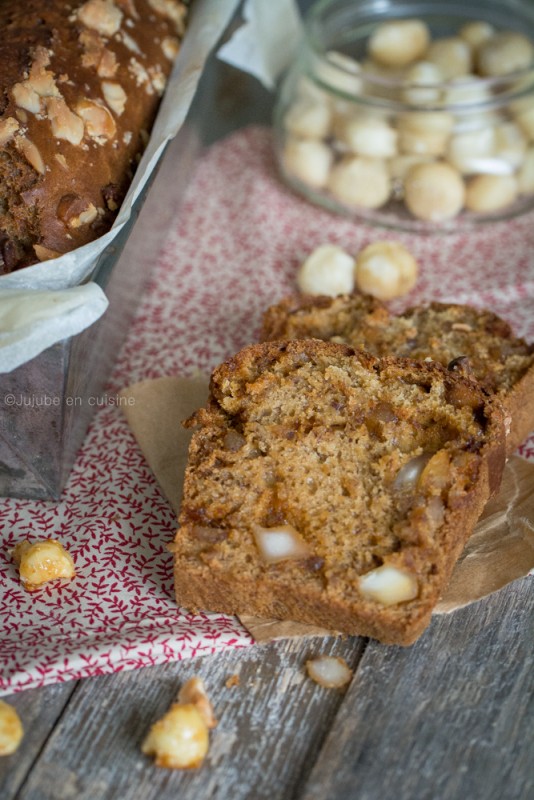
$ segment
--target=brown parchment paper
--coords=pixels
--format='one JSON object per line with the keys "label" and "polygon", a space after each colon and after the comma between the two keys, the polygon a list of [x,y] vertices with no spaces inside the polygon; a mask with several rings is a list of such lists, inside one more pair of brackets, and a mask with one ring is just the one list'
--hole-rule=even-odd
{"label": "brown parchment paper", "polygon": [[[534,566],[534,466],[518,456],[513,456],[506,465],[501,489],[497,497],[490,501],[457,563],[449,584],[434,613],[448,613],[467,605],[498,590],[510,582],[526,575]],[[166,377],[134,384],[121,392],[126,401],[122,407],[132,431],[157,480],[174,511],[178,514],[182,495],[182,484],[191,434],[180,423],[206,402],[208,391],[208,379],[203,376],[193,378]],[[243,615],[240,619],[256,641],[263,642],[277,638],[331,634],[319,627],[289,621],[267,620]]]}

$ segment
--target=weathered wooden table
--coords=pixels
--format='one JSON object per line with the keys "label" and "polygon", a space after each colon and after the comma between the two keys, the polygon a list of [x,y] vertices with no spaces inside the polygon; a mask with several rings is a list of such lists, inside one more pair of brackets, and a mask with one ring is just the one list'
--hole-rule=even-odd
{"label": "weathered wooden table", "polygon": [[[427,633],[411,648],[390,647],[356,637],[288,640],[210,657],[28,691],[9,698],[23,719],[26,735],[17,754],[0,759],[0,799],[5,800],[169,800],[244,799],[357,800],[520,800],[534,797],[534,697],[533,640],[534,594],[528,577],[471,607],[434,619]],[[181,684],[195,673],[204,679],[220,722],[212,733],[209,755],[199,771],[171,771],[156,768],[139,750],[149,725],[166,711]],[[347,691],[325,690],[306,677],[304,666],[309,657],[324,653],[343,656],[355,672]],[[226,680],[237,673],[240,685],[227,688]]]}

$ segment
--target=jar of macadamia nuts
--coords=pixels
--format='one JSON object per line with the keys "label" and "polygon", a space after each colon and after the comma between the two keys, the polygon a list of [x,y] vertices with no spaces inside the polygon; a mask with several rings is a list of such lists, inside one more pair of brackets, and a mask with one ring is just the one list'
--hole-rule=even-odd
{"label": "jar of macadamia nuts", "polygon": [[468,0],[462,3],[427,0],[420,2],[321,0],[312,7],[305,24],[306,36],[299,56],[280,88],[275,115],[276,153],[284,180],[309,199],[332,210],[393,228],[427,232],[448,232],[514,216],[534,208],[534,2],[530,0]]}

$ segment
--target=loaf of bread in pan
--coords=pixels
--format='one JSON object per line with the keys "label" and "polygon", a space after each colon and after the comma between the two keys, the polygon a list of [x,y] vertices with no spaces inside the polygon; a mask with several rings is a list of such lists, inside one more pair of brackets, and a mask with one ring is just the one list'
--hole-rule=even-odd
{"label": "loaf of bread in pan", "polygon": [[25,0],[1,0],[0,11],[1,42],[0,47],[0,185],[0,275],[26,265],[55,257],[97,238],[110,227],[129,184],[144,146],[185,28],[187,3],[176,0]]}
{"label": "loaf of bread in pan", "polygon": [[499,484],[504,461],[504,429],[502,405],[474,383],[438,365],[393,358],[379,359],[346,346],[314,340],[251,345],[216,369],[212,376],[209,403],[187,423],[196,427],[190,447],[178,533],[174,542],[176,600],[187,608],[301,621],[352,634],[368,635],[388,643],[411,644],[422,632],[488,496]]}
{"label": "loaf of bread in pan", "polygon": [[353,294],[334,298],[304,296],[287,298],[267,310],[263,321],[262,340],[316,338],[344,343],[357,348],[363,348],[377,356],[394,355],[420,360],[431,359],[447,366],[453,361],[456,368],[468,372],[487,390],[498,395],[504,406],[508,421],[507,451],[510,455],[534,428],[534,345],[527,344],[524,339],[514,337],[509,324],[492,312],[464,305],[433,303],[412,308],[399,315],[393,315],[380,303],[367,295]]}

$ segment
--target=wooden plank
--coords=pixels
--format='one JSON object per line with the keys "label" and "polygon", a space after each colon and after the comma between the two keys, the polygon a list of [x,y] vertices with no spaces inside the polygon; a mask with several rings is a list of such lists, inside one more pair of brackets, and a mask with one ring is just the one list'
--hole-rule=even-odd
{"label": "wooden plank", "polygon": [[325,745],[304,789],[298,794],[299,800],[377,800],[435,800],[440,797],[449,800],[523,800],[534,797],[534,761],[532,747],[534,712],[533,628],[534,596],[531,579],[527,578],[472,606],[450,615],[434,618],[430,629],[415,645],[407,649],[370,644],[326,740]]}
{"label": "wooden plank", "polygon": [[21,786],[68,702],[76,687],[75,681],[22,692],[11,696],[6,696],[2,698],[16,709],[21,719],[24,730],[24,738],[16,753],[10,756],[0,758],[0,799],[9,800],[14,797]]}
{"label": "wooden plank", "polygon": [[[356,666],[364,647],[364,639],[321,637],[307,640],[284,641],[219,655],[83,681],[17,800],[73,799],[80,800],[162,800],[180,798],[203,799],[286,798],[292,794],[313,763],[343,697],[343,692],[322,689],[305,676],[304,665],[307,658],[323,653],[345,656],[352,669]],[[212,733],[210,751],[202,769],[191,771],[170,771],[155,767],[140,751],[140,745],[150,725],[163,714],[173,700],[181,684],[195,673],[203,677],[220,723]],[[228,688],[225,681],[237,673],[240,685]]]}

